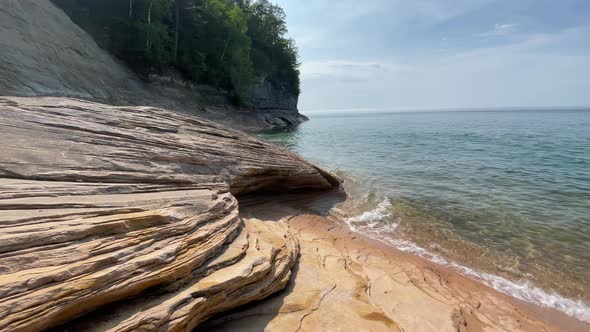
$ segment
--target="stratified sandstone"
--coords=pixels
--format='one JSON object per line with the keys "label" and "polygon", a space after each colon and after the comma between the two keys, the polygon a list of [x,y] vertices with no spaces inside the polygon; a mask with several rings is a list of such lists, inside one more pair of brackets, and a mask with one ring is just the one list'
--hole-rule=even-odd
{"label": "stratified sandstone", "polygon": [[267,296],[285,287],[298,254],[298,243],[285,224],[240,219],[235,195],[258,191],[290,191],[304,189],[328,189],[338,184],[337,180],[289,152],[205,120],[154,108],[116,107],[64,98],[0,98],[0,289],[0,331],[37,331],[55,327],[60,330],[132,331],[137,330],[184,331],[192,329],[211,315]]}
{"label": "stratified sandstone", "polygon": [[304,215],[290,200],[282,201],[272,200],[248,206],[242,203],[241,216],[247,220],[252,217],[267,220],[283,220],[298,239],[300,246],[300,256],[286,290],[268,300],[246,306],[237,311],[220,315],[205,323],[196,330],[205,332],[232,331],[256,332],[261,331],[299,332],[308,331],[433,331],[440,332],[526,331],[535,332],[564,331],[589,331],[590,325],[566,316],[559,312],[526,304],[460,275],[453,271],[419,258],[402,253],[381,243],[350,231],[345,223],[315,215]]}

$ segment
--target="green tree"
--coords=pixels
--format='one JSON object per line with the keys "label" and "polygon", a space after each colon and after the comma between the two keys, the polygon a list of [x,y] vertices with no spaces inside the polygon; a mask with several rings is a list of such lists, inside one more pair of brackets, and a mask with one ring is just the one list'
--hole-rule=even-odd
{"label": "green tree", "polygon": [[252,39],[253,48],[252,57],[255,68],[257,74],[266,76],[277,85],[282,85],[292,93],[299,95],[300,91],[298,51],[293,40],[286,37],[287,31],[286,16],[282,8],[274,4],[267,0],[259,0],[245,5],[249,7],[248,14],[248,23],[249,29],[248,36]]}
{"label": "green tree", "polygon": [[135,49],[144,49],[145,63],[155,67],[160,68],[167,64],[171,61],[171,52],[170,48],[171,38],[168,30],[169,26],[167,24],[171,18],[171,8],[169,0],[143,0],[144,10],[144,17],[136,21],[136,26],[139,31],[140,38],[137,39]]}
{"label": "green tree", "polygon": [[246,95],[249,89],[255,83],[255,74],[253,65],[250,56],[250,51],[251,43],[250,38],[246,35],[248,28],[246,19],[240,7],[234,6],[228,12],[227,28],[228,30],[228,40],[230,45],[230,80],[233,87],[235,95],[238,101]]}
{"label": "green tree", "polygon": [[189,79],[229,90],[238,102],[247,95],[257,77],[266,77],[277,87],[299,95],[299,75],[297,50],[293,41],[286,38],[287,30],[285,14],[281,8],[266,0],[102,0],[52,0],[65,10],[74,21],[89,32],[99,44],[123,60],[140,73],[148,73],[174,67]]}

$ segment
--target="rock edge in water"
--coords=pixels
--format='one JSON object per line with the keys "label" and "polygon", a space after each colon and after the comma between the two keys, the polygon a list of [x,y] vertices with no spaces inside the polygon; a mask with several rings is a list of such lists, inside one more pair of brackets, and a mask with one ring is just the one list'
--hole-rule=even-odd
{"label": "rock edge in water", "polygon": [[267,296],[285,287],[298,254],[298,243],[285,224],[240,219],[235,195],[264,191],[279,192],[331,189],[339,182],[335,178],[286,150],[257,140],[247,135],[199,118],[150,107],[118,107],[66,98],[26,98],[6,97],[0,100],[0,250],[0,331],[35,331],[53,328],[74,330],[119,331],[144,330],[180,331],[190,330],[212,315]]}

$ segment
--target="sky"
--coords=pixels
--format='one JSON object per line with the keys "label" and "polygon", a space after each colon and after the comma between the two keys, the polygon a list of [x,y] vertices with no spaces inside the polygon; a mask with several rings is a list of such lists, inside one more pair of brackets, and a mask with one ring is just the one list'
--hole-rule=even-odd
{"label": "sky", "polygon": [[536,107],[590,107],[590,0],[273,0],[286,11],[290,38],[296,39],[301,59],[302,92],[299,105],[301,111],[335,109],[373,109],[386,110]]}

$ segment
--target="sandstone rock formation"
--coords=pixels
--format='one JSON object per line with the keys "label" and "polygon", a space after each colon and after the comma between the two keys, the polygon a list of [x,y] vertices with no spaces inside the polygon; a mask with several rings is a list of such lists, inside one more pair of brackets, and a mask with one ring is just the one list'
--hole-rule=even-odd
{"label": "sandstone rock formation", "polygon": [[[264,98],[277,99],[284,98],[266,95],[257,100],[262,106],[253,105],[248,109],[237,109],[221,91],[169,84],[160,81],[149,83],[140,80],[126,67],[97,45],[91,36],[71,21],[69,17],[49,0],[3,0],[0,9],[0,95],[15,96],[57,96],[72,97],[118,105],[145,105],[170,109],[198,116],[240,129],[260,129],[280,127],[298,124],[308,119],[294,108],[281,104],[265,102]],[[293,105],[292,99],[288,105]]]}
{"label": "sandstone rock formation", "polygon": [[0,289],[0,331],[38,331],[54,327],[60,330],[130,331],[137,330],[188,331],[211,315],[272,294],[286,285],[298,253],[297,240],[284,224],[240,219],[235,196],[258,191],[291,191],[303,189],[329,189],[339,184],[335,178],[287,151],[202,119],[149,107],[117,107],[66,98],[0,98]]}
{"label": "sandstone rock formation", "polygon": [[447,269],[418,258],[401,253],[375,241],[351,232],[344,223],[314,215],[306,215],[296,211],[281,212],[281,206],[275,203],[265,203],[248,210],[242,206],[242,216],[273,220],[281,219],[280,215],[286,215],[282,219],[300,241],[300,257],[286,290],[267,300],[247,306],[236,311],[220,315],[198,327],[197,332],[236,331],[252,332],[263,331],[299,332],[306,331],[431,331],[444,332],[523,331],[538,332],[561,331],[588,331],[590,325],[568,317],[561,313],[527,305]]}

